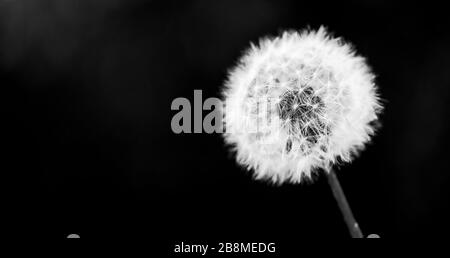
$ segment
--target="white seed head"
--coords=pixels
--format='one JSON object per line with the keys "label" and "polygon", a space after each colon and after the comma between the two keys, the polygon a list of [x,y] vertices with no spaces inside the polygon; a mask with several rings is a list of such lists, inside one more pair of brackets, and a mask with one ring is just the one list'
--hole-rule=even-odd
{"label": "white seed head", "polygon": [[382,109],[377,94],[373,76],[363,57],[357,56],[351,46],[340,39],[330,37],[322,26],[318,31],[286,32],[277,38],[261,40],[259,46],[252,45],[236,67],[231,71],[223,93],[225,106],[224,115],[226,130],[224,137],[227,144],[231,145],[236,153],[237,162],[250,170],[254,170],[256,179],[268,179],[276,183],[289,182],[297,183],[306,178],[311,178],[312,173],[321,168],[328,172],[332,166],[340,161],[349,162],[369,141],[374,132],[374,123],[377,119],[377,115]]}

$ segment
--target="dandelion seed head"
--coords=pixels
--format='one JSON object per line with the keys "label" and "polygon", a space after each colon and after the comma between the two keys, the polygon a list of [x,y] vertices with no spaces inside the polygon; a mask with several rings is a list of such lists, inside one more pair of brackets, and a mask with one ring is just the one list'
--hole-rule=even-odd
{"label": "dandelion seed head", "polygon": [[253,45],[241,59],[238,65],[231,71],[223,93],[226,108],[224,119],[227,131],[224,135],[226,143],[232,146],[238,163],[250,170],[254,171],[255,178],[270,180],[276,183],[288,182],[297,183],[307,178],[311,178],[312,173],[320,169],[327,171],[339,161],[348,162],[368,143],[374,132],[373,124],[382,108],[377,94],[373,76],[364,58],[356,55],[351,45],[338,38],[332,38],[323,27],[316,31],[286,32],[279,37],[261,40],[258,46]]}

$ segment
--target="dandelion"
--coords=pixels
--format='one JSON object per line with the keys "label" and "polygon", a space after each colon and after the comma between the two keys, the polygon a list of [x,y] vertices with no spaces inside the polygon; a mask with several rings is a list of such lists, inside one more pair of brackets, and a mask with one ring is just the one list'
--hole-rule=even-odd
{"label": "dandelion", "polygon": [[231,71],[223,93],[225,106],[224,119],[227,131],[224,135],[225,142],[234,149],[238,163],[249,170],[253,170],[256,179],[266,180],[279,184],[286,182],[298,183],[311,178],[316,171],[324,171],[330,174],[333,166],[342,162],[350,162],[364,147],[374,133],[374,124],[382,108],[380,104],[374,77],[364,58],[357,55],[351,45],[338,38],[332,38],[322,26],[318,31],[285,32],[280,37],[262,39],[258,46],[252,45],[235,68]]}

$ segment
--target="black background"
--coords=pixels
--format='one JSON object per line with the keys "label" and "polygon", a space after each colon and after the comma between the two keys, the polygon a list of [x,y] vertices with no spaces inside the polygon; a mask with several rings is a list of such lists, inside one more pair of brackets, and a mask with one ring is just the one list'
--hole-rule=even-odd
{"label": "black background", "polygon": [[450,95],[450,36],[445,8],[411,4],[393,4],[389,1],[355,1],[328,3],[320,1],[145,1],[101,0],[97,1],[43,0],[39,1],[0,1],[0,102],[2,113],[2,184],[12,217],[8,223],[19,237],[63,238],[70,233],[79,233],[82,238],[101,239],[143,238],[151,240],[155,247],[168,252],[179,241],[214,244],[218,241],[275,241],[283,248],[301,247],[300,240],[320,238],[338,239],[350,237],[324,176],[318,176],[313,184],[275,186],[252,180],[252,176],[236,165],[219,134],[173,134],[169,125],[175,112],[169,108],[175,97],[185,97],[193,101],[193,89],[203,89],[203,98],[219,96],[229,68],[233,66],[251,41],[255,42],[262,36],[275,36],[285,29],[317,28],[323,24],[331,31],[354,44],[359,54],[366,56],[376,75],[385,110],[381,117],[382,127],[361,156],[338,170],[338,175],[364,234],[376,233],[385,238],[423,237],[445,235],[448,231],[450,174],[448,170],[448,142]]}

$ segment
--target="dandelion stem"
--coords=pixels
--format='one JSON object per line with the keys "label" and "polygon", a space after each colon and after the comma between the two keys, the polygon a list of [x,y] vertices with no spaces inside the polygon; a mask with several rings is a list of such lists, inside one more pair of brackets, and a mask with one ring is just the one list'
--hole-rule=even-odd
{"label": "dandelion stem", "polygon": [[358,224],[355,219],[346,198],[338,179],[333,169],[332,168],[328,175],[328,182],[331,188],[340,210],[346,223],[352,238],[363,238],[363,235],[360,229]]}

